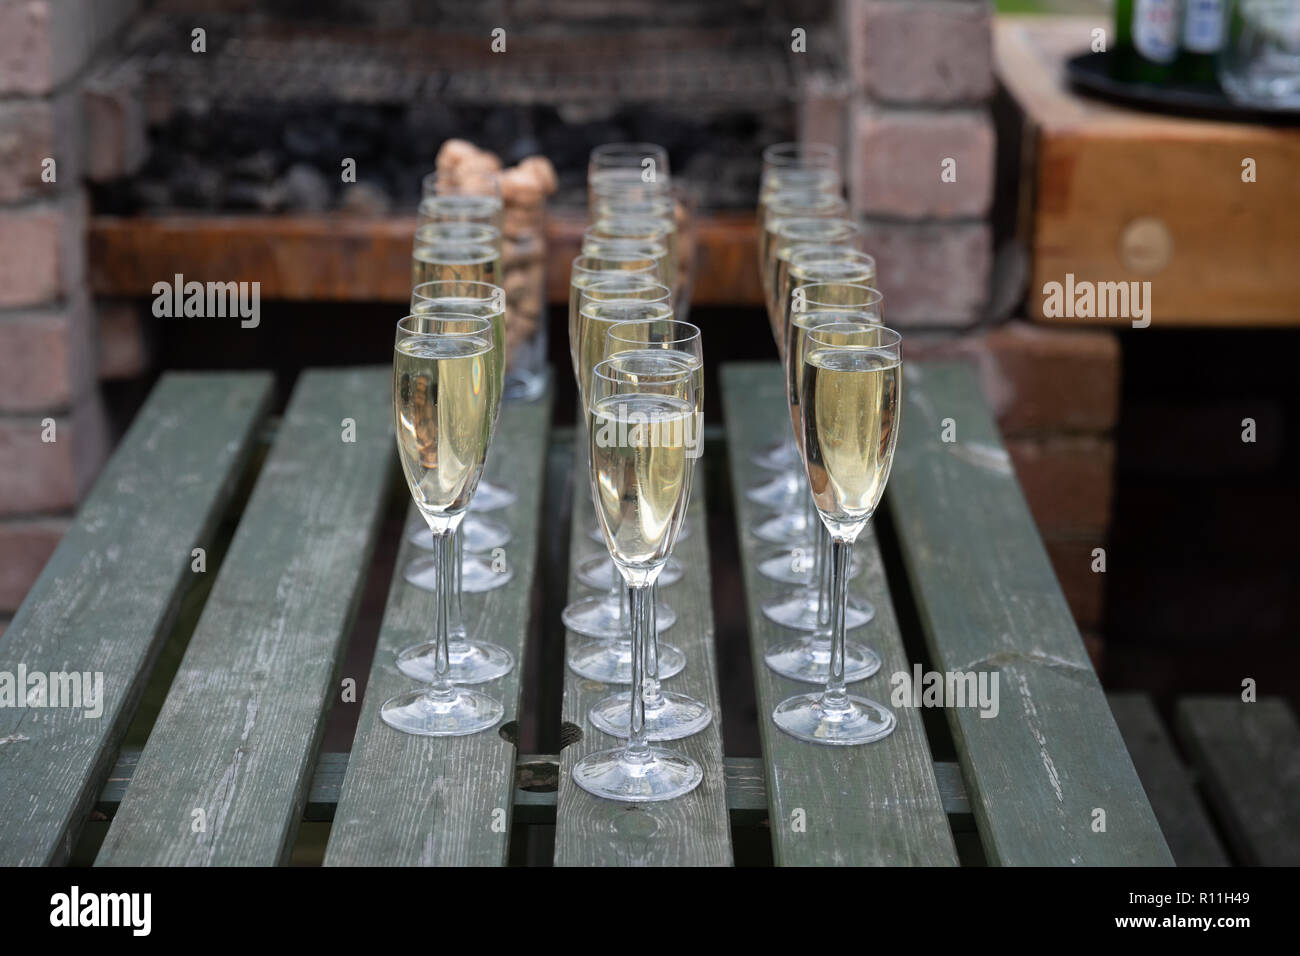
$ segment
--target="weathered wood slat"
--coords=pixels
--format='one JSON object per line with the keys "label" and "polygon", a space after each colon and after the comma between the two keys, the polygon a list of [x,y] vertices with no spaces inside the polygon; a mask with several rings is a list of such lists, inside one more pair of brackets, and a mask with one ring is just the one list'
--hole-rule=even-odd
{"label": "weathered wood slat", "polygon": [[1233,696],[1199,696],[1180,699],[1176,705],[1176,730],[1200,775],[1202,785],[1239,860],[1248,865],[1300,866],[1300,726],[1292,709],[1283,698],[1267,697],[1249,704]]}
{"label": "weathered wood slat", "polygon": [[[513,801],[516,811],[523,809],[527,815],[523,822],[554,824],[559,770],[559,757],[555,755],[521,755],[516,759]],[[767,818],[767,794],[763,764],[761,758],[729,757],[723,760],[728,809],[735,827],[739,821],[756,825]],[[303,820],[314,822],[328,822],[334,820],[349,762],[349,753],[324,751],[317,761],[309,787]],[[140,756],[140,749],[122,749],[95,802],[95,810],[111,819],[125,797]],[[935,762],[935,773],[943,799],[944,809],[952,821],[970,817],[970,811],[959,767],[952,762]],[[540,778],[545,778],[552,787],[548,789],[524,789],[525,779],[531,787]],[[521,822],[517,812],[512,822]]]}
{"label": "weathered wood slat", "polygon": [[[327,709],[336,691],[335,674],[366,576],[395,462],[388,369],[308,371],[301,376],[269,455],[122,804],[97,859],[97,865],[269,865],[282,862],[296,832]],[[345,419],[355,422],[354,440],[345,440]]]}
{"label": "weathered wood slat", "polygon": [[[999,676],[1000,709],[997,716],[986,720],[971,706],[946,710],[987,859],[994,864],[1171,865],[1173,860],[1090,663],[971,368],[958,363],[912,363],[905,366],[901,436],[886,497],[934,669],[947,672],[988,672]],[[942,441],[947,420],[955,430],[955,442]],[[1105,830],[1100,827],[1099,809],[1105,811]]]}
{"label": "weathered wood slat", "polygon": [[[752,452],[790,427],[779,370],[772,362],[725,365],[722,376],[734,499],[736,503],[758,709],[768,786],[774,857],[779,865],[956,865],[957,858],[920,716],[914,709],[894,708],[899,726],[889,737],[866,746],[837,748],[808,744],[784,734],[771,721],[772,708],[790,695],[808,692],[812,686],[781,677],[768,668],[762,658],[767,645],[790,634],[762,616],[761,602],[784,588],[757,573],[758,554],[769,549],[748,530],[769,513],[750,502],[744,491],[765,475],[750,464]],[[852,590],[876,605],[876,620],[853,635],[868,642],[884,661],[880,673],[850,689],[889,704],[889,675],[909,669],[874,533],[867,532],[854,547],[863,572],[852,582]]]}
{"label": "weathered wood slat", "polygon": [[507,859],[515,775],[515,746],[497,731],[518,718],[537,549],[543,468],[551,403],[549,390],[544,401],[505,405],[494,441],[487,474],[517,492],[516,503],[491,515],[509,526],[514,535],[505,553],[514,573],[509,584],[486,593],[464,595],[464,613],[469,636],[509,648],[517,663],[510,673],[479,688],[505,704],[502,724],[496,729],[462,737],[428,738],[399,733],[381,722],[378,710],[386,699],[417,684],[396,669],[396,655],[405,647],[431,639],[436,601],[431,593],[407,584],[400,571],[419,551],[405,541],[400,550],[340,802],[326,852],[325,865],[504,865]]}
{"label": "weathered wood slat", "polygon": [[1179,866],[1228,866],[1230,861],[1197,794],[1190,775],[1180,759],[1149,695],[1133,692],[1108,694],[1107,699],[1174,859]]}
{"label": "weathered wood slat", "polygon": [[[686,670],[664,681],[663,689],[688,694],[707,703],[715,718],[706,729],[690,737],[659,745],[691,755],[704,769],[703,781],[692,793],[670,801],[632,805],[601,799],[585,792],[572,781],[572,767],[584,754],[616,746],[621,742],[595,729],[586,717],[591,706],[616,688],[580,678],[565,667],[562,720],[580,729],[581,738],[561,751],[554,862],[558,866],[622,865],[685,866],[731,865],[732,857],[721,740],[721,708],[713,640],[714,634],[703,487],[705,458],[696,464],[695,488],[688,516],[693,531],[673,551],[688,571],[678,583],[663,591],[662,597],[678,614],[676,622],[663,637],[686,654]],[[589,475],[575,470],[573,518],[570,537],[570,601],[590,593],[571,573],[578,559],[605,550],[586,535],[596,520],[591,500]],[[566,651],[591,640],[566,630]],[[576,470],[586,467],[583,449],[575,448]]]}
{"label": "weathered wood slat", "polygon": [[103,673],[102,716],[89,720],[80,709],[0,707],[0,865],[57,864],[67,860],[100,783],[129,724],[145,682],[191,577],[192,548],[206,547],[255,445],[256,429],[271,400],[271,376],[261,373],[203,375],[168,373],[151,394],[0,642],[0,671],[16,676],[20,664],[30,672],[87,671]]}

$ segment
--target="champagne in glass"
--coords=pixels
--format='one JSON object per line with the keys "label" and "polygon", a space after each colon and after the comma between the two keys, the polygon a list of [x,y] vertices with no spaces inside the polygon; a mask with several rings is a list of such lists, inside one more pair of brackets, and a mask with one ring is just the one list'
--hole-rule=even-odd
{"label": "champagne in glass", "polygon": [[[683,321],[653,318],[617,322],[606,333],[606,356],[620,360],[632,376],[641,368],[659,376],[679,370],[689,373],[691,390],[694,397],[694,414],[687,446],[694,454],[700,451],[703,393],[703,357],[701,332],[696,326]],[[644,722],[647,739],[657,741],[677,739],[699,732],[711,722],[711,711],[705,703],[686,694],[662,691],[659,675],[660,647],[656,630],[646,635],[643,686]],[[595,727],[615,737],[626,734],[630,718],[631,690],[617,692],[601,699],[589,711],[589,719]]]}
{"label": "champagne in glass", "polygon": [[640,277],[660,285],[663,278],[660,261],[649,257],[623,254],[621,255],[595,256],[581,255],[575,258],[571,266],[568,322],[570,353],[576,382],[578,378],[578,355],[580,303],[582,290],[601,280],[631,276]]}
{"label": "champagne in glass", "polygon": [[435,675],[429,686],[395,696],[381,706],[380,717],[391,726],[406,733],[430,736],[449,736],[475,733],[495,726],[504,712],[501,703],[484,694],[455,685],[451,679],[448,653],[450,596],[454,555],[451,537],[464,516],[480,478],[495,425],[503,385],[492,356],[494,346],[490,319],[450,313],[427,313],[408,316],[398,323],[394,352],[393,396],[399,457],[409,489],[434,538],[439,582],[434,622],[436,653]]}
{"label": "champagne in glass", "polygon": [[805,467],[819,516],[831,534],[831,651],[828,680],[823,692],[793,696],[775,707],[772,718],[781,730],[801,740],[828,745],[857,745],[877,740],[893,732],[897,720],[889,709],[866,698],[848,695],[845,685],[844,660],[845,631],[844,616],[848,567],[853,543],[866,526],[883,495],[898,438],[902,378],[901,335],[882,326],[837,321],[811,329],[805,346],[801,414]]}
{"label": "champagne in glass", "polygon": [[630,718],[626,746],[590,753],[574,764],[573,782],[596,796],[630,803],[672,799],[692,791],[702,781],[702,768],[688,756],[650,745],[646,733],[642,688],[645,641],[655,629],[653,584],[672,549],[684,517],[693,475],[694,457],[689,433],[695,410],[691,373],[670,361],[615,355],[593,369],[588,406],[588,441],[593,497],[605,542],[631,591],[632,625]]}

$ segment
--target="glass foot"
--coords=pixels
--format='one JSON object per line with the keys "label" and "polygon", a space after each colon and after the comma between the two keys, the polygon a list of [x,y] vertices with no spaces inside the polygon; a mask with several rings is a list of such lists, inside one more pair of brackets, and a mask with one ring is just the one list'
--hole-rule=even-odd
{"label": "glass foot", "polygon": [[[592,556],[579,561],[575,570],[575,575],[582,584],[603,591],[610,591],[617,576],[621,585],[621,577],[615,569],[612,561],[606,554]],[[670,556],[661,571],[656,583],[658,587],[667,587],[677,582],[682,577],[683,569],[680,561]]]}
{"label": "glass foot", "polygon": [[[763,602],[761,608],[765,617],[783,627],[810,632],[819,630],[817,590],[806,589]],[[875,609],[869,602],[850,595],[847,601],[845,620],[846,629],[852,629],[869,623],[874,617]]]}
{"label": "glass foot", "polygon": [[[504,586],[513,578],[513,569],[507,564],[499,571],[493,569],[492,560],[486,557],[465,553],[462,563],[462,592],[467,593],[480,593]],[[409,583],[424,590],[436,593],[437,588],[434,558],[430,556],[412,559],[403,572],[404,579]]]}
{"label": "glass foot", "polygon": [[[687,695],[673,692],[661,692],[657,706],[645,705],[645,728],[647,740],[664,741],[684,738],[699,732],[709,725],[713,716],[707,705]],[[592,725],[606,734],[623,739],[630,735],[631,691],[620,691],[601,699],[590,710],[588,716]]]}
{"label": "glass foot", "polygon": [[761,540],[773,544],[796,545],[804,546],[810,553],[814,545],[813,534],[817,529],[809,524],[803,508],[777,515],[762,522],[753,529],[755,536]]}
{"label": "glass foot", "polygon": [[623,802],[650,802],[672,799],[690,792],[701,782],[703,774],[701,766],[687,756],[658,747],[645,747],[635,751],[623,748],[594,752],[582,758],[573,768],[572,777],[577,786],[598,797]]}
{"label": "glass foot", "polygon": [[746,496],[749,500],[771,510],[781,512],[795,509],[802,502],[803,489],[797,473],[792,471],[782,473],[768,481],[746,489]]}
{"label": "glass foot", "polygon": [[[757,566],[759,573],[770,580],[802,587],[814,587],[812,551],[801,548],[785,548],[768,554],[760,559]],[[849,569],[849,580],[856,578],[861,572],[861,566],[855,555]]]}
{"label": "glass foot", "polygon": [[[566,628],[584,636],[607,639],[625,639],[630,632],[630,622],[622,616],[619,601],[606,594],[581,599],[566,606],[561,615]],[[656,632],[660,633],[672,626],[676,619],[676,611],[662,602],[658,602],[656,608]]]}
{"label": "glass foot", "polygon": [[405,733],[424,736],[461,736],[480,732],[494,727],[503,717],[503,705],[489,696],[466,688],[454,687],[444,697],[425,687],[392,697],[381,706],[380,718],[390,726]]}
{"label": "glass foot", "polygon": [[786,440],[755,452],[751,457],[754,464],[766,469],[776,471],[794,471],[802,465],[797,450],[792,440]]}
{"label": "glass foot", "polygon": [[[829,640],[818,640],[811,636],[802,636],[772,645],[763,657],[767,666],[777,673],[791,679],[825,686],[829,678],[831,646]],[[881,659],[874,651],[859,642],[845,640],[845,683],[851,683],[863,680],[875,674],[881,666]]]}
{"label": "glass foot", "polygon": [[470,511],[484,512],[501,509],[514,503],[517,497],[513,491],[485,480],[481,480],[471,501]]}
{"label": "glass foot", "polygon": [[[512,655],[505,648],[487,642],[453,639],[448,644],[449,680],[456,684],[477,684],[494,680],[510,672],[514,664]],[[400,672],[413,679],[430,684],[436,679],[436,646],[433,641],[406,648],[397,656],[397,666]]]}
{"label": "glass foot", "polygon": [[[512,533],[508,527],[501,523],[482,516],[470,513],[465,516],[461,526],[464,551],[480,553],[487,553],[497,548],[506,546],[512,540]],[[432,539],[428,528],[424,521],[407,525],[406,538],[410,543],[426,551],[432,551]]]}
{"label": "glass foot", "polygon": [[[610,640],[593,642],[576,647],[569,654],[567,663],[569,668],[580,677],[606,684],[631,684],[631,640]],[[658,645],[658,672],[660,680],[665,680],[683,671],[686,664],[684,653],[674,646],[660,641]]]}
{"label": "glass foot", "polygon": [[773,720],[782,731],[801,740],[820,744],[842,746],[865,744],[888,736],[896,728],[896,718],[890,710],[869,699],[846,695],[843,707],[835,708],[826,706],[823,692],[790,697],[778,705],[773,712]]}

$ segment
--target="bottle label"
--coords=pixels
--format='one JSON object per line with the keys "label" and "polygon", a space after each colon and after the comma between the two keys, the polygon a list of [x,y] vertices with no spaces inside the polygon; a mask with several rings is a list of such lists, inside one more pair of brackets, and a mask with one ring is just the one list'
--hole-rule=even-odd
{"label": "bottle label", "polygon": [[1160,63],[1171,63],[1176,57],[1178,50],[1179,25],[1176,17],[1177,9],[1176,0],[1137,0],[1134,10],[1133,35],[1134,44],[1144,58]]}
{"label": "bottle label", "polygon": [[1190,51],[1196,53],[1215,53],[1223,46],[1225,23],[1224,0],[1186,0],[1186,12],[1183,37],[1183,45]]}

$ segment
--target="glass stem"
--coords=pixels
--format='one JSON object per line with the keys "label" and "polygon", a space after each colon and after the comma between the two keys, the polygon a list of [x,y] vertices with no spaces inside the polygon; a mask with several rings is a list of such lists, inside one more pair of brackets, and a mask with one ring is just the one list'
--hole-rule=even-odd
{"label": "glass stem", "polygon": [[649,612],[650,627],[645,636],[645,674],[643,680],[644,690],[642,696],[646,709],[652,710],[663,706],[663,696],[658,675],[657,596],[657,583],[650,585]]}
{"label": "glass stem", "polygon": [[450,530],[433,534],[435,571],[437,586],[437,599],[434,617],[435,629],[435,675],[428,692],[430,696],[439,699],[449,699],[454,693],[454,686],[449,678],[450,668],[448,647],[450,615],[448,599],[453,587],[453,564],[455,555],[454,534]]}
{"label": "glass stem", "polygon": [[817,628],[812,637],[812,642],[824,645],[830,642],[833,605],[831,591],[831,563],[829,553],[831,545],[830,533],[818,517],[814,517],[816,524],[816,540],[814,556],[814,573],[816,577],[818,593],[817,598]]}
{"label": "glass stem", "polygon": [[449,615],[449,645],[463,645],[468,637],[464,622],[462,598],[463,591],[464,536],[461,525],[452,534],[454,541],[452,573],[453,577]]}
{"label": "glass stem", "polygon": [[645,710],[643,680],[645,649],[647,634],[653,632],[655,611],[652,585],[640,585],[629,588],[632,618],[631,625],[632,652],[631,657],[631,700],[630,729],[626,755],[633,760],[646,760],[649,756],[645,725]]}
{"label": "glass stem", "polygon": [[832,537],[830,548],[832,617],[829,675],[823,698],[823,704],[826,710],[842,710],[849,706],[844,678],[847,587],[848,562],[851,556],[852,541]]}

